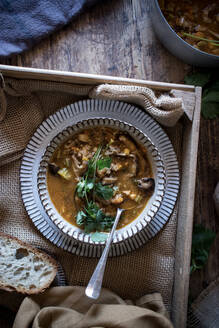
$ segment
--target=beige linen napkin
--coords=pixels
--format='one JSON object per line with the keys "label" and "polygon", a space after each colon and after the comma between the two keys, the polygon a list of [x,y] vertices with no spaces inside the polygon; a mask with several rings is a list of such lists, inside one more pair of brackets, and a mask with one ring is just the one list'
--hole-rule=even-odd
{"label": "beige linen napkin", "polygon": [[182,115],[183,115],[184,111],[182,98],[172,97],[168,94],[162,94],[158,97],[156,97],[155,93],[150,89],[146,87],[135,86],[121,85],[116,85],[102,84],[91,90],[88,96],[92,98],[105,99],[118,100],[127,102],[139,105],[145,109],[151,116],[161,124],[165,126],[170,127],[174,126]]}
{"label": "beige linen napkin", "polygon": [[114,293],[106,289],[102,290],[100,298],[96,301],[91,300],[85,296],[84,287],[68,287],[54,287],[39,295],[30,297],[26,297],[22,303],[14,321],[13,328],[73,328],[86,328],[90,327],[97,328],[119,328],[173,328],[172,324],[166,316],[166,313],[160,293],[150,294],[142,297],[134,304],[130,301],[126,302]]}

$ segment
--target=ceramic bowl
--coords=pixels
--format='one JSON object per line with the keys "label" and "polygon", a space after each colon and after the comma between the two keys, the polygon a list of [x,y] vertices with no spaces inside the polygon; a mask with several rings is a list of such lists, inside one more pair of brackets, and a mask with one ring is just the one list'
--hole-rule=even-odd
{"label": "ceramic bowl", "polygon": [[47,188],[47,173],[49,160],[57,147],[74,134],[88,127],[109,126],[128,132],[134,139],[146,148],[148,157],[151,164],[155,182],[155,190],[141,214],[131,223],[116,231],[113,241],[110,256],[122,255],[141,246],[160,231],[168,220],[174,208],[179,188],[179,173],[177,159],[171,143],[168,137],[161,127],[148,115],[143,111],[135,106],[126,103],[115,101],[89,100],[89,99],[69,105],[52,115],[41,124],[31,139],[25,151],[20,171],[21,191],[24,204],[31,219],[39,231],[54,244],[78,255],[94,257],[100,256],[104,243],[93,242],[89,234],[85,234],[83,230],[67,222],[57,211],[50,198]]}
{"label": "ceramic bowl", "polygon": [[38,178],[38,190],[42,204],[46,212],[51,219],[58,227],[61,230],[66,234],[74,239],[84,243],[94,243],[91,239],[91,234],[87,234],[80,228],[66,221],[57,211],[50,197],[47,186],[47,172],[50,159],[57,147],[75,134],[84,130],[90,127],[98,128],[99,127],[107,127],[116,128],[124,132],[128,132],[129,135],[144,146],[147,152],[147,156],[151,166],[152,167],[153,177],[155,181],[155,189],[153,195],[151,196],[144,209],[138,217],[129,224],[120,229],[117,229],[113,239],[113,243],[116,243],[131,237],[146,226],[154,217],[160,206],[164,195],[165,185],[165,169],[160,154],[149,138],[143,133],[133,126],[118,120],[103,118],[105,119],[92,118],[92,119],[81,121],[74,125],[69,126],[51,140],[42,158],[39,169]]}
{"label": "ceramic bowl", "polygon": [[194,47],[185,41],[180,37],[177,34],[174,30],[169,24],[164,16],[157,0],[152,0],[151,5],[151,17],[154,30],[157,36],[165,47],[174,55],[183,61],[191,65],[202,67],[219,67],[219,56],[207,53],[200,50]]}

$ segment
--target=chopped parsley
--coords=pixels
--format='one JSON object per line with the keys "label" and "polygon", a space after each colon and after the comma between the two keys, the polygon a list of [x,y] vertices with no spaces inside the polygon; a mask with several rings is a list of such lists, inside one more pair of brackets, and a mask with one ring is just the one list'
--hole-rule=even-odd
{"label": "chopped parsley", "polygon": [[92,234],[92,240],[94,241],[105,240],[105,236],[101,236],[99,232],[104,231],[110,231],[114,222],[115,218],[107,215],[103,212],[95,201],[96,197],[103,198],[101,199],[107,200],[111,199],[115,190],[107,185],[103,185],[98,179],[96,175],[97,169],[101,170],[105,168],[110,168],[111,163],[112,159],[108,157],[101,156],[102,146],[99,146],[96,152],[93,157],[89,161],[87,170],[76,186],[76,192],[78,197],[84,200],[85,204],[84,208],[77,213],[76,218],[76,223],[84,228],[85,233],[98,232]]}
{"label": "chopped parsley", "polygon": [[103,185],[103,184],[99,182],[94,185],[94,191],[97,196],[106,200],[108,200],[112,198],[114,192],[113,188],[110,187],[106,185]]}
{"label": "chopped parsley", "polygon": [[84,226],[84,230],[87,234],[88,233],[95,231],[110,231],[114,222],[115,218],[110,216],[107,216],[99,207],[95,202],[91,201],[90,201],[83,210],[79,211],[76,217],[76,223],[80,226]]}

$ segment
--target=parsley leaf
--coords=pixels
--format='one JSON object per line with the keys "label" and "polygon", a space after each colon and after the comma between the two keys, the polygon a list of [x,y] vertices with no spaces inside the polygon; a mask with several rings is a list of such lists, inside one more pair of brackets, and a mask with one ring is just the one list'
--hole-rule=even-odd
{"label": "parsley leaf", "polygon": [[218,117],[219,115],[219,102],[208,101],[208,98],[203,98],[202,105],[202,114],[205,119],[213,119]]}
{"label": "parsley leaf", "polygon": [[96,216],[99,209],[98,205],[95,202],[91,201],[90,201],[85,209],[85,212],[86,210],[88,217],[89,215],[92,219],[96,220]]}
{"label": "parsley leaf", "polygon": [[[96,182],[96,170],[110,167],[112,159],[108,157],[101,158],[101,154],[102,146],[99,146],[96,152],[93,157],[89,160],[88,164],[88,168],[83,177],[81,178],[76,187],[76,190],[78,197],[84,199],[86,205],[83,210],[79,211],[76,216],[76,222],[79,226],[83,226],[85,233],[97,232],[104,231],[109,231],[111,228],[115,219],[114,217],[108,216],[104,213],[94,201],[95,199],[95,195],[108,201],[113,195],[114,190],[108,186],[104,186],[101,182]],[[97,240],[97,235],[93,235]]]}
{"label": "parsley leaf", "polygon": [[212,83],[210,87],[205,89],[203,92],[202,103],[202,113],[205,118],[216,118],[219,114],[219,80],[213,83]]}
{"label": "parsley leaf", "polygon": [[108,216],[104,216],[104,218],[100,221],[98,222],[97,227],[97,231],[110,231],[114,222],[115,218],[115,217]]}
{"label": "parsley leaf", "polygon": [[90,201],[83,211],[79,211],[76,217],[76,221],[79,226],[83,226],[84,228],[85,233],[89,233],[95,231],[108,231],[111,229],[115,219],[115,217],[107,216],[99,207],[95,202],[91,201]]}
{"label": "parsley leaf", "polygon": [[83,211],[79,211],[77,214],[76,218],[76,222],[79,226],[84,225],[85,221],[86,215]]}
{"label": "parsley leaf", "polygon": [[94,185],[93,181],[82,178],[81,179],[78,183],[76,188],[78,196],[81,198],[87,197],[86,196],[86,194],[90,192],[93,189]]}
{"label": "parsley leaf", "polygon": [[85,233],[89,233],[94,231],[96,230],[96,226],[95,222],[92,221],[88,218],[85,225],[84,224],[84,229]]}
{"label": "parsley leaf", "polygon": [[202,88],[202,103],[201,110],[203,117],[207,119],[211,119],[215,118],[219,116],[219,82],[218,75],[217,71],[202,70],[198,70],[200,71],[197,71],[187,75],[184,80],[186,84],[191,84],[197,86],[201,86]]}
{"label": "parsley leaf", "polygon": [[187,84],[198,86],[204,87],[210,80],[212,73],[208,71],[197,71],[199,72],[194,72],[185,76],[184,81]]}
{"label": "parsley leaf", "polygon": [[83,198],[85,195],[85,190],[86,180],[85,182],[84,178],[80,178],[82,179],[78,182],[76,189],[77,193],[80,198]]}
{"label": "parsley leaf", "polygon": [[208,257],[209,252],[212,244],[214,241],[216,234],[212,231],[208,229],[206,229],[201,225],[195,225],[193,230],[192,249],[191,256],[191,260],[190,273],[202,268],[207,263]]}
{"label": "parsley leaf", "polygon": [[89,160],[88,162],[88,166],[86,174],[88,176],[93,176],[95,172],[96,169],[94,164],[92,160]]}
{"label": "parsley leaf", "polygon": [[86,174],[86,176],[90,176],[95,177],[96,169],[98,160],[99,160],[100,155],[102,148],[102,146],[99,146],[96,152],[92,158],[88,161],[88,168]]}
{"label": "parsley leaf", "polygon": [[102,183],[98,182],[97,184],[96,182],[94,189],[97,196],[106,200],[110,200],[108,199],[112,198],[113,194],[113,188],[110,188],[110,187],[106,185],[102,185]]}
{"label": "parsley leaf", "polygon": [[100,158],[101,151],[102,147],[100,145],[92,158],[88,163],[88,168],[85,174],[80,180],[77,185],[76,190],[77,193],[80,198],[85,198],[88,204],[88,194],[93,188],[97,196],[102,198],[106,200],[109,200],[113,195],[113,189],[108,186],[103,186],[100,182],[96,183],[95,184],[96,176],[96,169],[100,170],[106,167],[109,168],[111,165],[112,160],[110,157]]}
{"label": "parsley leaf", "polygon": [[100,170],[104,169],[105,168],[110,168],[112,160],[110,157],[106,157],[99,159],[97,162],[97,169]]}
{"label": "parsley leaf", "polygon": [[95,242],[105,242],[108,237],[108,235],[104,233],[100,232],[99,232],[95,231],[97,232],[91,234],[91,240]]}

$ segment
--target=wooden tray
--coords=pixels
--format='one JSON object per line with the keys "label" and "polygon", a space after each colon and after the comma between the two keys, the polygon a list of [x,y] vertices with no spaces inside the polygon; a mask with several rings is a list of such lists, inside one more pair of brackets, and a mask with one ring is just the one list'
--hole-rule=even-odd
{"label": "wooden tray", "polygon": [[0,72],[5,76],[23,79],[35,79],[56,81],[69,82],[69,83],[93,85],[103,83],[107,83],[133,85],[144,86],[149,87],[153,89],[166,91],[173,90],[174,94],[182,97],[185,105],[185,113],[183,141],[182,166],[181,188],[179,198],[178,222],[177,227],[175,265],[175,269],[172,316],[172,319],[175,327],[180,328],[186,327],[187,307],[189,280],[190,275],[189,271],[190,265],[190,259],[192,235],[193,217],[195,186],[197,157],[200,119],[201,95],[201,88],[192,86],[168,83],[157,82],[124,78],[97,75],[82,73],[76,73],[38,69],[17,67],[13,66],[0,65]]}

